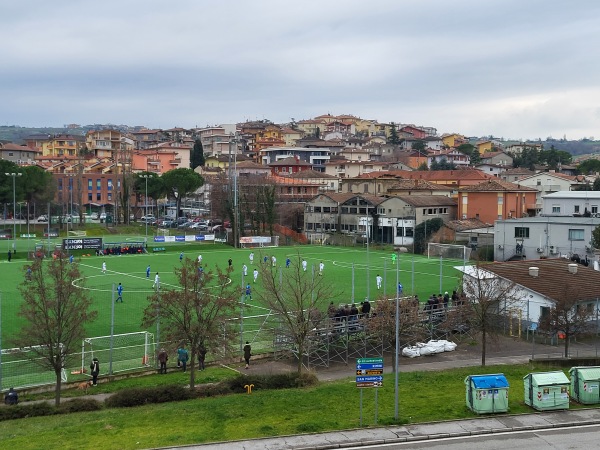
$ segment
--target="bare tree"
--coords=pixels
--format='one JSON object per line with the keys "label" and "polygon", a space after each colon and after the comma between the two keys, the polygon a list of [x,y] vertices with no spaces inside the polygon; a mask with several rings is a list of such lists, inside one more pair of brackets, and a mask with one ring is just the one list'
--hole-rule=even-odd
{"label": "bare tree", "polygon": [[324,311],[327,304],[334,296],[332,288],[325,271],[320,276],[313,266],[304,271],[301,257],[298,255],[293,258],[289,268],[280,269],[271,265],[270,261],[259,266],[259,271],[263,288],[256,295],[260,302],[266,306],[281,319],[284,330],[298,352],[298,373],[302,372],[302,358],[307,349],[308,338],[312,329],[316,326],[315,319],[321,315],[316,315],[316,311]]}
{"label": "bare tree", "polygon": [[515,306],[523,296],[521,289],[514,283],[486,270],[485,265],[479,263],[467,267],[468,271],[464,274],[462,287],[463,291],[461,303],[465,303],[461,309],[461,318],[468,322],[471,330],[481,333],[481,365],[485,367],[488,338],[494,339],[498,335],[500,318],[505,318],[507,312]]}
{"label": "bare tree", "polygon": [[30,352],[43,367],[53,370],[56,376],[55,404],[60,405],[61,385],[61,373],[67,363],[67,358],[80,350],[82,340],[85,336],[84,326],[97,318],[97,311],[90,311],[92,301],[86,290],[74,285],[75,280],[80,287],[83,282],[77,263],[70,263],[63,254],[47,263],[37,258],[31,266],[31,275],[19,286],[24,301],[18,314],[25,319],[25,323],[14,339],[14,343],[20,348],[27,348]]}
{"label": "bare tree", "polygon": [[[370,335],[376,337],[379,342],[383,342],[386,347],[395,345],[396,313],[396,302],[395,297],[388,297],[382,296],[376,300],[374,308],[376,313],[371,316],[362,318],[361,320]],[[425,336],[425,330],[422,326],[418,300],[411,298],[403,298],[399,300],[399,327],[398,331],[399,341],[401,346],[412,345],[422,340]]]}
{"label": "bare tree", "polygon": [[235,337],[234,332],[224,332],[230,318],[238,305],[239,293],[233,285],[229,277],[231,270],[223,271],[216,266],[215,272],[201,270],[197,260],[185,258],[180,266],[174,271],[179,283],[179,287],[158,292],[149,298],[149,303],[144,312],[142,326],[147,327],[155,324],[158,319],[168,339],[175,341],[185,341],[189,347],[191,355],[190,370],[190,389],[195,387],[195,360],[200,346],[213,350],[226,348]]}
{"label": "bare tree", "polygon": [[564,333],[564,357],[568,359],[569,353],[569,344],[570,338],[578,336],[590,331],[590,321],[594,316],[594,303],[583,303],[577,287],[572,285],[566,285],[560,293],[555,299],[555,303],[541,319],[539,325],[540,329],[544,331],[556,333]]}

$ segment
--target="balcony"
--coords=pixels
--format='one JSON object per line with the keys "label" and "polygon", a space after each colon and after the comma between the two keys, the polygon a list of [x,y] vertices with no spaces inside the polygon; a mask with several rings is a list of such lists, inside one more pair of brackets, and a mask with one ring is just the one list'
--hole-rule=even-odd
{"label": "balcony", "polygon": [[177,165],[181,163],[181,158],[175,158],[170,160],[169,159],[169,164],[173,165]]}

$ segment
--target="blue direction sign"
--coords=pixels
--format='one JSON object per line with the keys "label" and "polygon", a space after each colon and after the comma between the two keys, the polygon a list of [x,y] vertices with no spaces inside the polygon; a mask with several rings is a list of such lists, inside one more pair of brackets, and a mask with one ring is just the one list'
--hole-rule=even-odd
{"label": "blue direction sign", "polygon": [[379,382],[383,381],[383,376],[357,376],[356,378],[356,382],[358,383],[371,382]]}
{"label": "blue direction sign", "polygon": [[356,370],[365,369],[383,369],[383,363],[357,363],[356,368],[358,369]]}
{"label": "blue direction sign", "polygon": [[373,364],[377,363],[379,364],[383,364],[383,358],[358,358],[357,360],[357,364]]}

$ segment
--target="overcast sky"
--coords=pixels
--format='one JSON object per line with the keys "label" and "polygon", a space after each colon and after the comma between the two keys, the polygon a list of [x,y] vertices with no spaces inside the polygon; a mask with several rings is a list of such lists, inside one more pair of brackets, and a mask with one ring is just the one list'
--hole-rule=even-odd
{"label": "overcast sky", "polygon": [[0,2],[0,125],[55,126],[66,124],[114,123],[161,128],[203,126],[266,118],[278,123],[310,118],[322,114],[350,114],[383,122],[411,123],[435,127],[439,133],[457,132],[472,136],[492,135],[511,139],[600,137],[600,0],[376,0],[366,1],[344,0],[253,0],[142,0],[8,0]]}

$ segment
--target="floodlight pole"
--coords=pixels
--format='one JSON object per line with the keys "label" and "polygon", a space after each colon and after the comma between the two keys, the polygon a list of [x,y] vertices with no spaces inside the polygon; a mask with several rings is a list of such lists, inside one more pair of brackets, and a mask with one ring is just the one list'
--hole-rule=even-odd
{"label": "floodlight pole", "polygon": [[13,252],[17,251],[16,250],[16,177],[18,176],[22,176],[22,173],[18,173],[12,172],[14,173],[5,173],[6,176],[11,176],[13,180]]}
{"label": "floodlight pole", "polygon": [[140,177],[145,179],[145,233],[146,239],[147,241],[148,231],[148,179],[153,177],[153,175],[148,173],[146,174],[140,175]]}
{"label": "floodlight pole", "polygon": [[400,253],[399,251],[396,260],[396,296],[395,315],[396,313],[395,322],[395,369],[394,367],[395,373],[395,420],[398,421],[399,411],[399,299],[400,293],[398,288],[399,282],[399,259]]}

